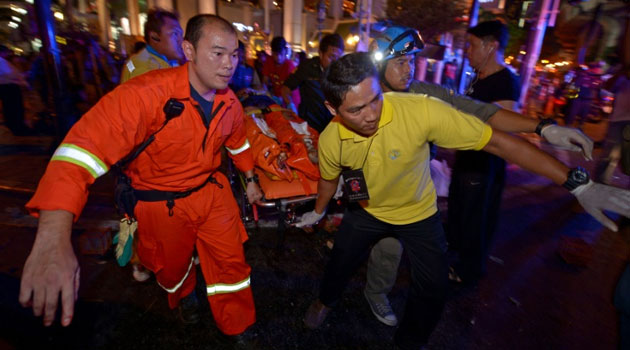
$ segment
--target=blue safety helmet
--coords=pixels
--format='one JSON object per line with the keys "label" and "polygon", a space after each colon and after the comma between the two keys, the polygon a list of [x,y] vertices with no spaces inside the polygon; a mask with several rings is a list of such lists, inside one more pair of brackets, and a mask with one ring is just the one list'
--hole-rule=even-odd
{"label": "blue safety helmet", "polygon": [[371,47],[373,57],[376,63],[380,62],[384,62],[390,59],[409,54],[413,54],[421,51],[425,45],[418,31],[411,28],[396,25],[394,26],[390,26],[381,33],[376,35],[376,37]]}

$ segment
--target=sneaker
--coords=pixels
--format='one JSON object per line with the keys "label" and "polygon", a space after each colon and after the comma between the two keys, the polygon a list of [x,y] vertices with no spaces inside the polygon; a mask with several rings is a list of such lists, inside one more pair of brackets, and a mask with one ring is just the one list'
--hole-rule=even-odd
{"label": "sneaker", "polygon": [[179,318],[184,324],[197,324],[200,320],[200,316],[198,311],[199,303],[194,290],[192,293],[185,297],[180,300],[179,304],[177,309]]}
{"label": "sneaker", "polygon": [[143,266],[140,264],[134,264],[132,265],[133,271],[132,275],[135,280],[139,282],[143,282],[147,281],[150,277],[151,275],[149,271]]}
{"label": "sneaker", "polygon": [[385,296],[385,303],[380,303],[374,302],[368,295],[368,294],[364,289],[364,295],[375,317],[381,322],[389,326],[396,326],[398,322],[397,318],[388,300]]}

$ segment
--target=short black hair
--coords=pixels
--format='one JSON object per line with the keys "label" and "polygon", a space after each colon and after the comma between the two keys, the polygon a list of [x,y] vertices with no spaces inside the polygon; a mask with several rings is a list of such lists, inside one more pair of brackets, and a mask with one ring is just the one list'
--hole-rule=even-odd
{"label": "short black hair", "polygon": [[202,35],[203,28],[207,25],[213,24],[218,26],[221,30],[237,35],[236,31],[230,22],[221,17],[215,15],[209,14],[201,14],[193,17],[188,20],[186,27],[186,32],[183,40],[189,41],[196,49],[198,42]]}
{"label": "short black hair", "polygon": [[238,50],[246,51],[245,50],[245,45],[240,39],[238,42]]}
{"label": "short black hair", "polygon": [[144,49],[147,45],[146,42],[140,41],[138,41],[134,43],[133,48],[132,50],[133,54],[137,53]]}
{"label": "short black hair", "polygon": [[176,21],[179,21],[179,17],[177,13],[158,8],[150,9],[147,15],[147,19],[144,25],[144,38],[145,42],[149,43],[149,32],[153,31],[156,33],[161,34],[161,28],[164,26],[166,18],[170,18]]}
{"label": "short black hair", "polygon": [[369,53],[365,52],[357,52],[346,55],[335,61],[327,68],[322,84],[322,90],[327,101],[336,109],[341,105],[346,94],[352,87],[357,85],[367,78],[371,77],[378,78],[378,73],[376,68]]}
{"label": "short black hair", "polygon": [[502,22],[498,20],[488,21],[482,22],[475,26],[468,29],[467,33],[471,34],[483,40],[490,39],[499,42],[499,51],[503,51],[507,46],[509,38],[509,34],[507,26]]}
{"label": "short black hair", "polygon": [[339,34],[335,33],[333,34],[328,34],[324,36],[321,40],[319,44],[319,51],[323,53],[327,51],[329,46],[335,47],[341,49],[341,51],[344,51],[345,47],[343,38]]}
{"label": "short black hair", "polygon": [[287,43],[285,39],[281,36],[279,36],[273,38],[270,44],[272,52],[279,53],[286,48]]}

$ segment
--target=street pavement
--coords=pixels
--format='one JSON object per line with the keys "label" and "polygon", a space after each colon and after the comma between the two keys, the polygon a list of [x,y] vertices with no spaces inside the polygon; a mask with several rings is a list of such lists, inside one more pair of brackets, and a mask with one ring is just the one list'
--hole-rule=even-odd
{"label": "street pavement", "polygon": [[[560,187],[510,165],[498,229],[488,264],[488,276],[474,288],[451,287],[442,319],[428,345],[432,349],[617,349],[617,317],[612,301],[614,286],[629,255],[630,227],[624,227],[617,233],[607,230],[581,210],[572,196]],[[17,301],[21,271],[35,236],[37,220],[25,214],[24,206],[45,169],[52,139],[45,137],[14,137],[0,126],[0,349],[230,349],[232,344],[217,332],[207,307],[201,324],[193,327],[181,325],[168,307],[165,294],[152,279],[143,284],[132,280],[130,267],[118,267],[111,250],[96,254],[93,248],[116,227],[117,219],[112,206],[112,179],[106,175],[94,185],[87,205],[73,232],[73,241],[81,266],[81,285],[74,323],[65,329],[57,325],[47,328]],[[282,246],[277,248],[278,235],[274,228],[249,227],[250,240],[246,245],[246,257],[252,268],[252,287],[257,307],[257,322],[251,329],[258,342],[257,349],[392,349],[394,328],[383,325],[374,318],[362,294],[365,281],[365,265],[361,267],[346,289],[343,299],[319,331],[309,331],[302,326],[301,317],[317,293],[319,282],[330,251],[327,245],[335,236],[320,229],[310,232],[289,228]],[[397,283],[390,295],[395,312],[401,317],[409,283],[409,268],[404,258]],[[558,253],[568,242],[581,242],[587,258],[571,265]],[[595,162],[586,162],[579,155],[553,149],[543,144],[543,148],[571,166],[582,165],[592,170]],[[600,141],[605,131],[605,123],[585,126],[585,132]],[[616,172],[614,179],[617,186],[627,187],[627,177]],[[261,212],[263,218],[276,218],[275,212]],[[444,199],[439,200],[444,216],[448,215]],[[452,154],[443,151],[440,155],[448,159]]]}

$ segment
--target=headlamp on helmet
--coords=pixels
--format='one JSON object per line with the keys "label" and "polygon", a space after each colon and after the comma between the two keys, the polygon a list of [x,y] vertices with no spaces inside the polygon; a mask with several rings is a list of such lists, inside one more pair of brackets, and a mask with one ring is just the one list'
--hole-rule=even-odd
{"label": "headlamp on helmet", "polygon": [[376,62],[380,62],[404,55],[417,53],[424,48],[424,43],[420,35],[416,30],[404,27],[396,26],[392,26],[385,30],[380,37],[376,38],[373,57]]}

